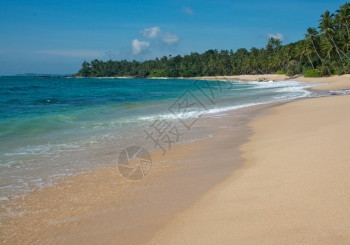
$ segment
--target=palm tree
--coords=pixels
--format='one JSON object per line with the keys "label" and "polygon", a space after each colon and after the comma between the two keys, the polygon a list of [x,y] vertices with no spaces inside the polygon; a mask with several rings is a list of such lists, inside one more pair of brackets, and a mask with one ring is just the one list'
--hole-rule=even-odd
{"label": "palm tree", "polygon": [[336,20],[339,24],[341,27],[345,27],[345,28],[347,32],[347,37],[350,38],[350,32],[349,28],[350,24],[350,3],[345,3],[345,4],[341,6],[339,10],[335,11],[337,12],[336,16]]}
{"label": "palm tree", "polygon": [[284,71],[288,70],[287,69],[287,66],[289,61],[292,60],[293,56],[292,47],[291,45],[286,45],[288,46],[284,46],[282,50],[281,56],[281,60],[282,64],[281,64]]}
{"label": "palm tree", "polygon": [[350,37],[349,39],[344,41],[342,47],[345,51],[346,49],[346,52],[349,52],[350,50]]}
{"label": "palm tree", "polygon": [[345,3],[345,4],[341,6],[339,10],[335,11],[337,12],[335,19],[339,27],[340,31],[339,30],[339,35],[341,43],[341,48],[347,52],[349,52],[350,48],[350,22],[350,3]]}
{"label": "palm tree", "polygon": [[338,55],[341,61],[343,61],[342,56],[341,58],[340,52],[347,58],[350,60],[350,59],[336,44],[334,40],[333,35],[335,34],[334,25],[334,14],[329,14],[331,13],[327,10],[324,14],[321,15],[321,19],[319,27],[321,31],[321,33],[327,36],[331,41],[336,49]]}
{"label": "palm tree", "polygon": [[305,57],[307,57],[309,62],[311,65],[314,70],[314,66],[311,60],[310,55],[312,53],[312,49],[311,51],[310,47],[306,41],[301,41],[297,44],[296,49],[296,53],[300,60],[301,60]]}
{"label": "palm tree", "polygon": [[307,30],[307,34],[305,34],[305,39],[310,42],[311,42],[312,45],[316,54],[322,62],[322,59],[317,50],[315,45],[315,41],[314,39],[317,35],[318,37],[318,31],[314,28],[309,27]]}
{"label": "palm tree", "polygon": [[326,38],[322,38],[321,41],[320,45],[322,53],[324,54],[326,58],[331,59],[331,57],[335,52],[335,48],[332,44],[330,40]]}

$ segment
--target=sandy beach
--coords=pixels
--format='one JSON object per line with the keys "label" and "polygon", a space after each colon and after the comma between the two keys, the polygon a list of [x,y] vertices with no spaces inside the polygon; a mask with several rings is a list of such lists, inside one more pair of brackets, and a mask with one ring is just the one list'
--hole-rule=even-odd
{"label": "sandy beach", "polygon": [[262,75],[250,75],[228,76],[212,76],[197,78],[193,79],[210,80],[223,80],[223,81],[227,80],[250,81],[285,81],[285,80],[302,82],[307,83],[320,83],[320,86],[313,88],[316,90],[332,90],[347,89],[349,88],[350,74],[347,74],[339,76],[312,78],[302,77],[304,76],[290,77],[285,75],[269,74]]}
{"label": "sandy beach", "polygon": [[230,80],[249,81],[270,81],[268,80],[282,81],[288,79],[289,79],[289,77],[285,75],[269,74],[261,74],[257,75],[245,75],[225,76],[212,76],[196,77],[192,79],[207,80]]}
{"label": "sandy beach", "polygon": [[[350,169],[349,162],[350,110],[348,106],[350,102],[350,96],[346,95],[297,101],[270,109],[267,114],[249,123],[255,132],[241,148],[245,161],[243,167],[233,173],[230,178],[210,191],[197,203],[180,214],[154,237],[149,244],[348,244],[350,237]],[[328,83],[318,89],[349,89],[349,74],[341,77],[314,79],[299,78],[298,81]]]}
{"label": "sandy beach", "polygon": [[350,245],[350,1],[142,1],[86,0],[78,3],[74,1],[19,1],[1,0],[0,80],[0,245],[202,245]]}
{"label": "sandy beach", "polygon": [[[153,164],[151,173],[141,181],[131,182],[122,178],[115,165],[85,174],[66,178],[55,186],[40,189],[20,200],[13,206],[1,207],[1,212],[15,214],[0,223],[2,244],[97,244],[258,244],[347,244],[350,239],[350,161],[349,149],[350,123],[350,94],[329,97],[306,99],[278,105],[261,105],[235,111],[219,118],[211,117],[199,121],[200,125],[215,128],[215,136],[204,140],[176,145],[165,157],[159,152],[152,153]],[[334,90],[350,89],[350,74],[327,78],[296,78],[291,80],[323,84],[315,89]],[[284,75],[247,76],[234,77],[207,77],[202,79],[221,80],[288,80]]]}
{"label": "sandy beach", "polygon": [[[115,164],[88,173],[66,178],[59,182],[53,187],[41,188],[20,199],[16,199],[5,206],[0,206],[1,213],[6,214],[6,218],[0,222],[1,240],[3,244],[83,244],[141,244],[150,239],[154,233],[164,227],[179,213],[188,208],[199,200],[201,196],[227,178],[237,169],[241,166],[242,162],[239,152],[239,147],[252,133],[247,124],[254,117],[272,105],[262,105],[245,109],[219,118],[211,117],[201,120],[196,124],[215,128],[215,136],[202,140],[175,145],[164,157],[159,150],[152,153],[152,169],[146,177],[137,181],[131,181],[122,177]],[[217,155],[222,157],[217,162]]]}

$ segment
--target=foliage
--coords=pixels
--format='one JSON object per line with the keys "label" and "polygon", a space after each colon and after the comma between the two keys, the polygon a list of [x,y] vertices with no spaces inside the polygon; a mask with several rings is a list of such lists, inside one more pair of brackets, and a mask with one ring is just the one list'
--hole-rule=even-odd
{"label": "foliage", "polygon": [[278,75],[284,75],[286,73],[282,70],[277,70],[276,73]]}
{"label": "foliage", "polygon": [[303,75],[305,76],[303,77],[321,77],[322,75],[322,73],[317,69],[309,69],[305,71]]}
{"label": "foliage", "polygon": [[289,76],[293,76],[300,73],[300,69],[301,70],[299,61],[295,60],[292,60],[288,62],[287,69],[287,75]]}
{"label": "foliage", "polygon": [[[110,60],[104,61],[95,59],[89,63],[84,61],[81,68],[76,76],[89,77],[122,77],[126,76],[139,77],[186,77],[228,75],[255,74],[275,73],[291,75],[299,74],[303,71],[314,74],[316,69],[324,76],[335,74],[339,74],[350,73],[350,3],[345,3],[333,14],[326,10],[321,16],[318,28],[308,28],[304,39],[294,43],[283,45],[280,40],[274,38],[270,38],[266,46],[259,49],[254,47],[249,50],[242,48],[235,51],[231,50],[209,50],[201,54],[197,53],[193,53],[183,56],[165,56],[151,60],[141,62],[137,61],[125,61],[127,60],[115,61]],[[310,69],[314,70],[312,73]]]}

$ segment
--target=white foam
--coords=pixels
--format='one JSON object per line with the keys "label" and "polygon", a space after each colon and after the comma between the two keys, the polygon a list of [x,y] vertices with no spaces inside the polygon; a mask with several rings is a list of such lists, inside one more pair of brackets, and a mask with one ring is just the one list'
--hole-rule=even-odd
{"label": "white foam", "polygon": [[7,201],[10,199],[8,197],[4,196],[0,196],[0,201]]}
{"label": "white foam", "polygon": [[[37,173],[36,170],[47,171],[46,166],[41,164],[37,159],[41,160],[46,163],[51,159],[59,159],[61,166],[56,165],[52,165],[52,172],[51,169],[43,179],[36,175],[22,181],[15,181],[16,185],[7,186],[2,189],[6,192],[13,189],[29,189],[33,187],[41,187],[51,184],[53,179],[56,179],[71,175],[80,170],[74,167],[80,168],[87,171],[91,165],[95,165],[100,162],[85,162],[88,152],[95,152],[91,150],[107,149],[100,142],[118,142],[130,139],[121,135],[126,134],[133,140],[134,135],[128,134],[124,127],[126,125],[136,125],[139,129],[143,125],[149,126],[153,122],[158,119],[172,120],[198,118],[202,116],[220,117],[226,112],[263,104],[294,99],[307,96],[311,93],[305,89],[313,86],[293,81],[273,82],[274,81],[262,82],[255,82],[245,82],[240,86],[233,86],[232,92],[235,90],[250,90],[247,94],[252,97],[250,101],[240,102],[234,99],[235,93],[232,94],[232,99],[226,98],[222,101],[229,101],[230,105],[218,106],[214,108],[210,108],[198,107],[184,113],[173,113],[166,111],[141,116],[137,115],[130,116],[126,118],[114,118],[110,120],[101,122],[90,122],[80,126],[83,132],[88,132],[88,135],[80,135],[69,141],[64,143],[52,142],[44,145],[32,145],[28,147],[20,147],[10,152],[4,154],[6,161],[0,162],[3,167],[15,169],[12,176],[24,172]],[[264,101],[264,97],[254,96],[254,91],[250,94],[252,88],[258,90],[260,87],[262,92],[266,89],[269,100]],[[62,121],[67,121],[74,120],[74,118],[59,115],[58,119]],[[335,93],[350,93],[350,91],[335,91]],[[27,160],[26,155],[32,155]],[[265,95],[259,91],[257,94]],[[120,132],[120,128],[124,130]],[[238,94],[242,91],[237,91]]]}
{"label": "white foam", "polygon": [[150,77],[146,79],[151,79],[154,80],[152,79],[159,80],[164,80],[171,79],[173,78],[163,77]]}
{"label": "white foam", "polygon": [[163,119],[168,120],[187,119],[192,118],[196,118],[200,117],[204,115],[214,114],[222,112],[240,109],[244,108],[261,104],[270,103],[267,101],[265,102],[249,103],[238,105],[230,106],[215,108],[207,109],[205,110],[189,111],[185,113],[176,113],[172,114],[172,113],[157,114],[146,116],[139,117],[140,120],[151,121],[159,120]]}
{"label": "white foam", "polygon": [[330,90],[331,93],[342,95],[350,94],[350,89],[346,89],[342,90]]}
{"label": "white foam", "polygon": [[[252,87],[243,89],[253,89],[262,88],[260,89],[269,88],[275,88],[276,96],[272,97],[272,100],[268,101],[261,101],[236,105],[220,107],[194,111],[189,111],[185,113],[174,113],[155,114],[147,116],[142,116],[138,118],[139,120],[152,121],[159,119],[173,120],[180,119],[195,118],[200,116],[219,113],[227,111],[236,110],[252,106],[270,103],[275,102],[288,100],[306,97],[311,94],[311,93],[305,89],[318,85],[313,85],[305,84],[300,82],[292,81],[274,81],[270,80],[272,81],[262,82],[255,81],[251,82],[243,82],[241,83],[255,85]],[[283,93],[285,95],[279,95],[279,93]]]}
{"label": "white foam", "polygon": [[302,84],[302,83],[294,81],[271,81],[263,82],[254,81],[250,82],[246,82],[249,84],[252,84],[257,86],[259,88],[271,88],[284,87],[297,86],[297,85],[301,86]]}
{"label": "white foam", "polygon": [[270,102],[259,102],[255,103],[248,103],[239,105],[231,106],[224,107],[218,108],[209,109],[206,114],[211,114],[223,112],[227,111],[236,110],[240,109],[257,105],[269,103]]}

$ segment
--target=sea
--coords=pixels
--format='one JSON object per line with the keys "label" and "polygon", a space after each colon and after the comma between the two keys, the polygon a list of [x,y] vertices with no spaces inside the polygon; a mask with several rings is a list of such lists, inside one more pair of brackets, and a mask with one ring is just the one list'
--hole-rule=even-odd
{"label": "sea", "polygon": [[173,144],[201,139],[213,136],[208,130],[200,127],[198,122],[205,117],[219,117],[231,111],[261,104],[287,101],[312,96],[312,92],[308,91],[309,85],[292,81],[273,82],[212,81],[185,79],[84,78],[66,78],[3,76],[0,80],[0,201],[15,195],[22,195],[38,188],[54,185],[59,179],[93,170],[97,168],[117,163],[119,154],[128,146],[140,146],[148,151],[159,150],[166,154]]}

